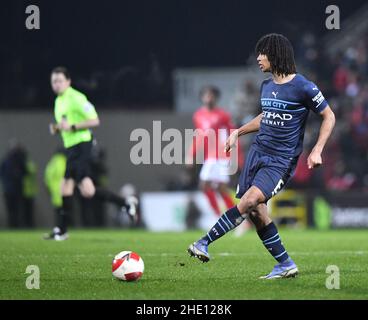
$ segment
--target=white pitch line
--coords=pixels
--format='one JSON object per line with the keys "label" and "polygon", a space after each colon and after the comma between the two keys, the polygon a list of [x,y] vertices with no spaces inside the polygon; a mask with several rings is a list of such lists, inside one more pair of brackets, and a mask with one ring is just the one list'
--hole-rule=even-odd
{"label": "white pitch line", "polygon": [[[368,254],[368,251],[319,251],[313,252],[299,251],[295,251],[293,252],[287,252],[291,255],[296,256],[306,255],[304,256],[321,255],[364,255]],[[225,252],[215,253],[210,254],[213,256],[225,256],[223,257],[230,256],[256,256],[262,254],[261,250],[260,252],[253,252],[233,253]],[[183,252],[173,253],[168,253],[162,252],[164,253],[148,253],[142,254],[142,256],[157,257],[175,256],[179,256],[183,254]],[[107,256],[112,257],[115,255],[110,254]]]}
{"label": "white pitch line", "polygon": [[[310,256],[313,255],[362,255],[368,254],[368,251],[329,251],[325,250],[327,251],[306,252],[304,251],[287,252],[291,255],[297,255],[295,256],[302,255]],[[215,253],[212,255],[225,256],[251,256],[258,255],[261,253],[257,252],[233,253],[223,252],[221,253]]]}

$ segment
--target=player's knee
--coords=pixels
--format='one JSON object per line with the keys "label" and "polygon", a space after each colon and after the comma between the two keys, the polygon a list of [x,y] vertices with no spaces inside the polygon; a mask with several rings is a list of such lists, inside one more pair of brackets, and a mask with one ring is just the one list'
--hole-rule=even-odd
{"label": "player's knee", "polygon": [[73,194],[73,192],[69,189],[71,188],[63,187],[61,189],[61,193],[63,197],[70,196],[74,195]]}
{"label": "player's knee", "polygon": [[253,211],[249,213],[249,216],[252,221],[254,221],[255,218],[258,222],[258,220],[261,216],[260,212],[256,211]]}
{"label": "player's knee", "polygon": [[61,186],[61,190],[62,196],[66,197],[67,196],[72,196],[73,194],[74,188],[74,184],[70,182],[63,182]]}
{"label": "player's knee", "polygon": [[94,197],[95,193],[95,189],[93,188],[80,188],[81,194],[84,198],[88,198],[89,199]]}
{"label": "player's knee", "polygon": [[258,197],[250,195],[242,198],[241,199],[238,205],[238,208],[241,214],[248,213],[252,212],[257,206],[259,203]]}
{"label": "player's knee", "polygon": [[87,178],[83,180],[82,181],[79,186],[80,191],[82,196],[86,198],[90,198],[94,197],[96,190],[94,185],[92,181],[88,178]]}

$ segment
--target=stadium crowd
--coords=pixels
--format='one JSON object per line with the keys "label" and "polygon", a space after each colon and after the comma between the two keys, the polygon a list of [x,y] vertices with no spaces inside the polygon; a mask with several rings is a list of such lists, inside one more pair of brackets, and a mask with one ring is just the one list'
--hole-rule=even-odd
{"label": "stadium crowd", "polygon": [[[316,170],[316,175],[320,176],[322,184],[326,189],[343,191],[353,189],[359,189],[368,190],[368,76],[368,35],[363,37],[357,42],[340,52],[330,54],[319,48],[317,38],[312,34],[306,34],[302,39],[296,56],[299,62],[319,85],[333,108],[337,118],[336,127],[332,138],[325,151],[325,165],[322,169],[322,174]],[[298,181],[304,184],[312,183],[316,180],[305,166],[306,161],[301,161],[294,182]],[[308,129],[306,143],[309,149],[317,134],[317,126],[312,124]],[[312,117],[316,121],[312,121],[318,123],[318,118]],[[304,152],[303,157],[308,156]]]}

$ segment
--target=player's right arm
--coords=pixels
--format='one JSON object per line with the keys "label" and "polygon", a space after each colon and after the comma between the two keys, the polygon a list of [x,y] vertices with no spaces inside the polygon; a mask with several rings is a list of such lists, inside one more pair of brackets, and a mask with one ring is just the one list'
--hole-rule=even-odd
{"label": "player's right arm", "polygon": [[225,151],[225,152],[229,152],[236,144],[238,137],[239,137],[246,134],[259,131],[261,121],[262,117],[262,113],[241,127],[231,133],[226,142]]}

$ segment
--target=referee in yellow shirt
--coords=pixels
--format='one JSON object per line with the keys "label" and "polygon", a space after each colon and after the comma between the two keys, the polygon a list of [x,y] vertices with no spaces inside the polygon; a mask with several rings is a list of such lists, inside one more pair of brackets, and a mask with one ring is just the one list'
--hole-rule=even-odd
{"label": "referee in yellow shirt", "polygon": [[98,197],[104,200],[116,203],[118,206],[126,208],[129,215],[135,222],[136,218],[136,211],[137,199],[133,197],[124,199],[107,190],[95,187],[90,175],[90,161],[93,137],[91,129],[100,125],[100,121],[94,106],[90,103],[85,95],[71,87],[71,78],[68,70],[64,67],[57,67],[52,70],[51,77],[51,85],[54,92],[57,96],[55,103],[55,108],[54,112],[56,124],[50,124],[50,133],[54,135],[60,132],[66,152],[67,158],[66,170],[61,189],[63,198],[63,206],[58,219],[58,224],[49,235],[44,238],[48,239],[59,240],[64,240],[68,238],[67,229],[67,217],[71,210],[73,193],[76,185],[78,187],[82,196],[87,198]]}

